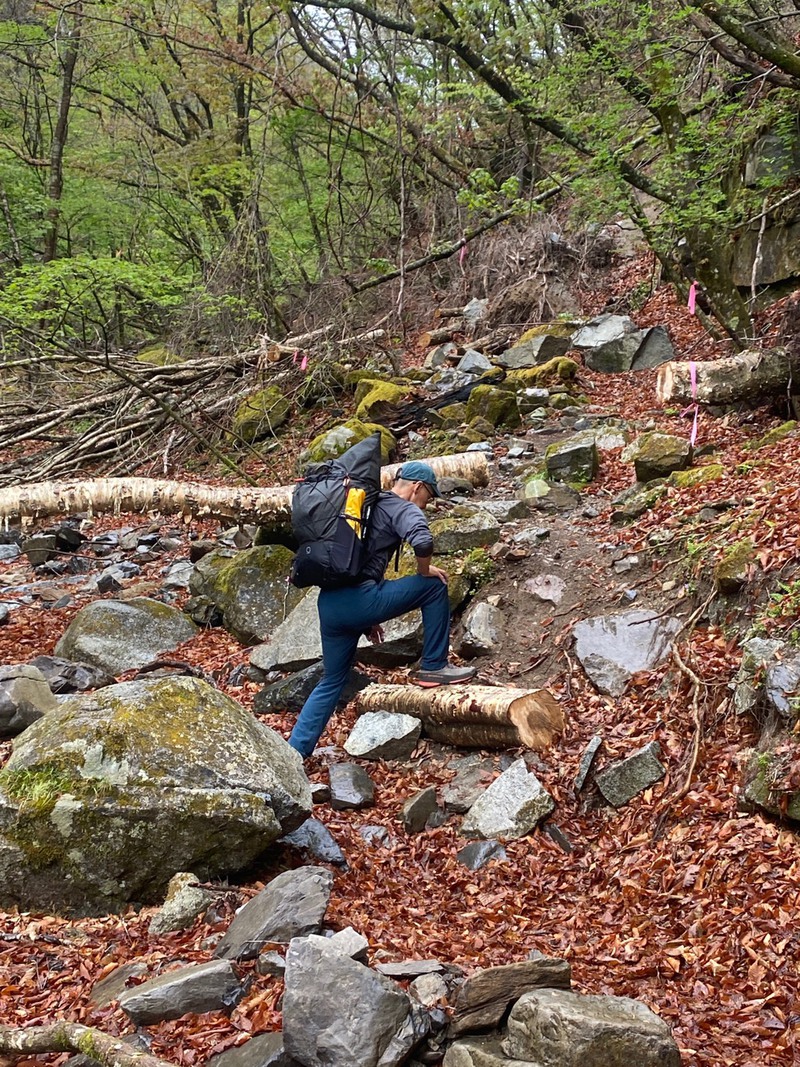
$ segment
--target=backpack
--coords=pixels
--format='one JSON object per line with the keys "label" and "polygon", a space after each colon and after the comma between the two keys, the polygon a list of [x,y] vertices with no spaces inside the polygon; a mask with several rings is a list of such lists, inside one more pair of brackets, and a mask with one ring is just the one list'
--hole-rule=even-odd
{"label": "backpack", "polygon": [[369,515],[381,488],[381,435],[377,432],[347,450],[338,458],[309,465],[292,494],[292,529],[299,546],[292,565],[290,582],[300,588],[317,585],[324,590],[335,589],[356,584],[365,561],[365,544]]}

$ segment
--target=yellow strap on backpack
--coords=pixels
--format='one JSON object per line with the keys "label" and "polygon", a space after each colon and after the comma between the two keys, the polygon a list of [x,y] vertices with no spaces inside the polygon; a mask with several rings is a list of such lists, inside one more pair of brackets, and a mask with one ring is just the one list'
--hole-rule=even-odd
{"label": "yellow strap on backpack", "polygon": [[366,493],[364,489],[351,487],[348,490],[345,504],[344,513],[348,523],[355,532],[360,539],[363,532],[363,510],[365,501]]}

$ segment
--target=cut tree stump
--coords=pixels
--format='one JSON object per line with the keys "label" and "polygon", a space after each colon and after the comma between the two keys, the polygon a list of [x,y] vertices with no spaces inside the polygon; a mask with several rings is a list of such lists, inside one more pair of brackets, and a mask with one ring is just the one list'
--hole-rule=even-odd
{"label": "cut tree stump", "polygon": [[696,383],[696,396],[692,396],[691,363],[671,361],[660,366],[657,373],[656,395],[659,403],[666,404],[672,402],[687,403],[695,400],[708,404],[725,404],[756,400],[800,391],[800,353],[791,354],[783,347],[761,351],[746,351],[714,361],[695,363]]}
{"label": "cut tree stump", "polygon": [[387,711],[412,715],[422,720],[426,735],[433,739],[464,747],[516,747],[520,745],[539,751],[546,749],[563,729],[565,716],[558,702],[549,691],[476,685],[462,685],[425,688],[414,685],[397,685],[380,684],[367,687],[357,695],[358,712]]}
{"label": "cut tree stump", "polygon": [[[211,517],[231,522],[254,523],[274,530],[289,527],[293,486],[282,486],[270,488],[218,487],[204,484],[141,478],[103,478],[68,482],[45,482],[0,488],[0,518],[7,520],[33,520],[47,515],[113,512],[155,512],[162,515],[179,514],[187,518]],[[488,484],[488,463],[485,455],[477,451],[425,459],[438,477],[464,478],[477,487]],[[391,487],[400,464],[392,464],[380,469],[383,488]]]}

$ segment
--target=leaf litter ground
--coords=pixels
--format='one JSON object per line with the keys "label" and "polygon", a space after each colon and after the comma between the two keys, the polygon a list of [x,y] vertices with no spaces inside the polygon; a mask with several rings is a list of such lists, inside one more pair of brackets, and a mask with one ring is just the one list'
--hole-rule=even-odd
{"label": "leaf litter ground", "polygon": [[[408,764],[368,763],[376,788],[375,807],[360,812],[314,809],[344,848],[349,869],[337,872],[327,922],[334,927],[353,926],[370,939],[372,961],[435,957],[473,969],[524,959],[532,948],[570,960],[576,990],[639,997],[671,1024],[686,1064],[761,1067],[797,1063],[800,935],[796,926],[800,841],[794,829],[736,807],[743,750],[757,742],[756,726],[732,713],[729,684],[741,658],[735,625],[757,610],[759,587],[793,574],[800,545],[800,506],[794,438],[753,453],[746,444],[780,421],[766,409],[722,419],[701,418],[700,443],[713,443],[727,473],[718,483],[667,494],[654,510],[627,528],[610,525],[611,498],[631,481],[630,469],[616,453],[605,453],[598,478],[586,494],[597,515],[541,518],[551,535],[530,559],[501,566],[492,588],[507,612],[509,638],[491,662],[480,663],[484,678],[532,686],[550,683],[568,712],[566,732],[549,753],[528,759],[558,804],[553,819],[574,848],[567,854],[543,831],[506,845],[508,860],[471,873],[457,861],[457,820],[418,835],[407,836],[398,817],[403,800],[428,785],[443,785],[454,776],[453,751],[423,741]],[[279,871],[304,862],[295,852],[280,849],[246,879],[220,884],[214,922],[198,921],[188,931],[154,938],[147,933],[154,908],[91,919],[0,913],[0,1023],[29,1026],[66,1017],[124,1035],[134,1028],[114,1003],[100,1009],[88,1003],[92,985],[123,963],[143,961],[152,975],[181,963],[206,961],[237,907]],[[635,678],[619,700],[595,693],[572,656],[570,630],[575,619],[619,607],[629,586],[639,589],[646,606],[688,616],[707,588],[710,570],[732,531],[748,532],[758,545],[751,600],[719,606],[684,638],[683,659],[703,680],[701,753],[688,790],[683,796],[695,726],[690,681],[671,663]],[[196,1064],[258,1032],[280,1028],[281,982],[241,967],[252,983],[233,1012],[192,1015],[146,1028],[152,1052],[178,1064]],[[572,785],[583,747],[598,732],[605,739],[601,759],[608,762],[656,738],[668,771],[664,780],[618,811],[600,804],[591,790],[576,797]],[[653,374],[602,376],[581,372],[595,409],[688,435],[687,422],[653,408]],[[18,662],[49,651],[85,600],[64,609],[49,610],[44,603],[20,610],[0,633],[0,663]],[[230,695],[249,707],[258,685],[230,685],[231,670],[248,660],[248,651],[220,630],[207,630],[179,649],[174,656],[206,672]],[[662,289],[638,318],[666,323],[697,359],[721,353]],[[566,599],[558,606],[535,604],[523,593],[524,578],[553,568],[570,573]],[[335,717],[322,743],[331,746],[310,762],[310,777],[324,782],[356,717],[350,709]],[[358,830],[374,823],[388,828],[387,847],[368,845]],[[704,504],[728,502],[724,524],[697,519]],[[612,562],[634,552],[642,557],[634,573],[618,576]],[[647,538],[655,530],[673,532],[676,540],[655,552]],[[291,717],[271,714],[262,721],[288,736]],[[686,558],[687,532],[703,550],[695,560]],[[778,616],[769,623],[777,634],[794,622]],[[145,590],[130,582],[125,595]],[[21,570],[5,564],[2,577]]]}

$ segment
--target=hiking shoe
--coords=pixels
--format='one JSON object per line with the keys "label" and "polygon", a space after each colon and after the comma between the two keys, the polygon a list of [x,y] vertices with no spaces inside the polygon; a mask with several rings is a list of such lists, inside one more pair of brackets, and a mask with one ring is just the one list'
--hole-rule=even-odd
{"label": "hiking shoe", "polygon": [[418,670],[411,675],[411,679],[415,684],[425,687],[432,687],[465,683],[472,679],[476,673],[476,667],[459,667],[452,665],[447,665],[440,669],[434,670]]}

